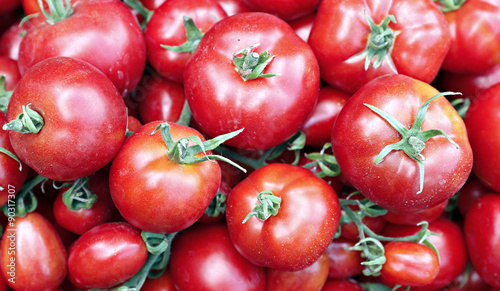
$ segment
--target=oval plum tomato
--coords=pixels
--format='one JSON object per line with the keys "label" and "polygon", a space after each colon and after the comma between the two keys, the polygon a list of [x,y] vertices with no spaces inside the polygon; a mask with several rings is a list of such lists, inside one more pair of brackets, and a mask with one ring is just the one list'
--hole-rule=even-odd
{"label": "oval plum tomato", "polygon": [[356,92],[347,102],[338,116],[332,132],[332,149],[344,177],[366,197],[378,205],[392,212],[409,213],[422,211],[440,204],[458,191],[466,181],[472,169],[472,152],[467,137],[466,129],[462,119],[453,107],[435,88],[425,83],[404,75],[387,75],[376,78]]}
{"label": "oval plum tomato", "polygon": [[3,276],[11,288],[15,290],[55,290],[62,282],[66,275],[67,269],[67,255],[66,250],[59,236],[52,225],[41,215],[35,212],[31,212],[22,217],[16,217],[9,223],[2,237],[1,244],[1,267]]}
{"label": "oval plum tomato", "polygon": [[297,132],[313,109],[316,102],[320,83],[317,61],[310,47],[301,39],[295,33],[285,21],[266,13],[250,12],[233,15],[219,21],[206,33],[186,66],[184,81],[185,93],[194,118],[206,134],[211,137],[242,128],[246,128],[241,134],[230,140],[226,144],[245,149],[267,149],[285,142]]}
{"label": "oval plum tomato", "polygon": [[500,120],[498,113],[500,106],[500,84],[497,84],[480,94],[476,99],[472,101],[468,111],[464,119],[467,129],[467,131],[474,156],[474,161],[473,170],[476,176],[487,186],[497,192],[500,192],[500,168],[497,166],[500,161],[500,131],[497,130]]}
{"label": "oval plum tomato", "polygon": [[[62,56],[80,59],[93,65],[103,72],[113,83],[120,93],[124,95],[132,90],[140,81],[146,64],[146,48],[143,34],[140,26],[136,18],[128,7],[120,0],[80,0],[72,6],[70,16],[59,20],[46,21],[27,31],[20,45],[19,52],[19,68],[22,75],[29,68],[40,61],[51,57]],[[45,18],[42,14],[38,17]]]}
{"label": "oval plum tomato", "polygon": [[[168,148],[160,132],[151,134],[162,121],[154,121],[146,124],[128,138],[113,161],[110,172],[110,188],[113,201],[124,218],[133,225],[143,230],[156,233],[173,233],[184,229],[190,226],[199,219],[214,197],[219,187],[221,179],[221,171],[217,162],[209,161],[193,164],[182,164],[169,159],[167,155]],[[169,122],[172,138],[176,143],[179,139],[191,136],[196,136],[205,141],[199,132],[192,128]],[[195,143],[189,141],[190,145]]]}
{"label": "oval plum tomato", "polygon": [[[12,145],[18,157],[36,172],[47,178],[60,181],[72,180],[90,175],[109,163],[119,150],[125,137],[127,119],[126,106],[121,96],[109,79],[103,73],[84,61],[63,57],[55,57],[42,61],[34,66],[22,77],[12,95],[9,105],[7,116],[14,128],[10,127],[10,137]],[[18,121],[19,117],[35,119],[36,128],[25,127],[25,122]]]}
{"label": "oval plum tomato", "polygon": [[78,288],[99,288],[103,289],[112,287],[124,282],[132,277],[141,269],[147,258],[148,254],[148,250],[139,230],[124,222],[112,222],[99,225],[86,232],[75,241],[69,249],[68,262],[68,276],[71,282]]}
{"label": "oval plum tomato", "polygon": [[222,223],[214,223],[210,224],[198,224],[182,232],[175,237],[172,244],[169,269],[174,283],[178,290],[252,290],[259,291],[265,289],[266,277],[264,268],[252,264],[238,253],[231,241],[226,225]]}
{"label": "oval plum tomato", "polygon": [[329,260],[328,256],[325,252],[318,260],[311,265],[301,270],[295,271],[286,271],[270,268],[266,268],[266,290],[281,291],[313,291],[320,290],[326,281],[328,277]]}
{"label": "oval plum tomato", "polygon": [[[240,253],[254,264],[283,270],[294,271],[302,269],[314,263],[324,252],[332,240],[338,227],[340,218],[340,208],[337,196],[332,187],[326,182],[307,169],[289,164],[272,163],[260,168],[251,173],[247,178],[236,185],[231,192],[228,198],[226,212],[226,219],[231,239]],[[258,201],[260,206],[254,208]],[[249,214],[257,215],[251,218]],[[269,211],[274,212],[273,217]]]}
{"label": "oval plum tomato", "polygon": [[[185,16],[192,18],[195,25],[202,33],[206,32],[214,23],[228,16],[220,5],[214,0],[169,0],[164,3],[154,11],[153,15],[147,24],[144,32],[147,48],[147,55],[148,61],[151,65],[158,73],[166,78],[175,82],[182,83],[184,70],[187,62],[196,47],[196,44],[181,52],[176,52],[161,46],[180,46],[189,41],[185,27],[184,20]],[[195,43],[199,42],[199,38],[196,42]]]}
{"label": "oval plum tomato", "polygon": [[361,263],[363,262],[363,258],[361,256],[361,252],[354,250],[348,248],[354,247],[358,240],[353,240],[340,237],[333,240],[328,247],[326,251],[330,262],[329,267],[328,278],[336,279],[353,277],[362,274],[364,267]]}
{"label": "oval plum tomato", "polygon": [[446,20],[442,12],[430,1],[399,0],[391,1],[357,0],[353,1],[331,0],[324,0],[321,4],[311,31],[308,42],[315,53],[320,66],[322,79],[328,83],[346,92],[351,94],[369,81],[379,76],[387,74],[402,74],[429,83],[435,78],[450,46],[450,37]]}
{"label": "oval plum tomato", "polygon": [[499,254],[496,250],[498,250],[500,242],[498,238],[500,234],[500,228],[497,226],[500,219],[500,195],[496,194],[485,194],[477,201],[474,204],[468,212],[465,218],[464,229],[468,253],[473,266],[482,279],[489,285],[500,288],[500,279],[498,275],[500,273]]}
{"label": "oval plum tomato", "polygon": [[294,20],[306,15],[312,13],[317,9],[320,4],[321,0],[296,1],[294,0],[277,0],[273,1],[259,0],[243,0],[243,2],[249,6],[253,11],[264,12],[275,15],[282,19],[286,21]]}
{"label": "oval plum tomato", "polygon": [[439,270],[439,260],[437,254],[430,248],[424,245],[413,242],[403,241],[392,241],[384,246],[386,261],[382,267],[380,275],[382,280],[396,285],[409,286],[422,286],[431,283],[437,277]]}

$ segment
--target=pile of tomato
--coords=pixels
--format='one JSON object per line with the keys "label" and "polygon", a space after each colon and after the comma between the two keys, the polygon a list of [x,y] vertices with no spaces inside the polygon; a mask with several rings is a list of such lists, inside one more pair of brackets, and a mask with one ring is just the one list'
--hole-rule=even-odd
{"label": "pile of tomato", "polygon": [[0,0],[0,206],[4,214],[0,216],[0,290],[384,290],[500,290],[500,129],[500,0],[349,0]]}

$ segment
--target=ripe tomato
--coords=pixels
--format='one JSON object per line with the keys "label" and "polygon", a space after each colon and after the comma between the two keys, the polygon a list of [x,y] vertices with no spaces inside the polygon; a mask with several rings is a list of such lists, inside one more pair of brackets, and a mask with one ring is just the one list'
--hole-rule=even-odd
{"label": "ripe tomato", "polygon": [[489,188],[485,186],[485,184],[478,179],[475,175],[471,175],[467,181],[464,185],[460,190],[458,198],[457,205],[459,211],[464,219],[468,211],[479,198],[485,194],[493,192]]}
{"label": "ripe tomato", "polygon": [[[226,144],[245,149],[266,149],[284,143],[297,132],[313,109],[316,102],[319,88],[319,70],[316,59],[310,47],[301,39],[295,33],[286,22],[270,14],[253,12],[239,14],[220,20],[205,34],[195,52],[187,63],[184,78],[185,93],[194,118],[206,134],[211,137],[242,128],[246,128],[241,134],[230,140]],[[261,61],[265,59],[263,51],[268,51],[269,58],[259,66],[271,60],[262,73],[280,74],[270,78],[260,77],[245,81],[235,69],[233,61],[240,63],[241,54],[256,58],[261,52]],[[260,70],[239,70],[244,76],[251,71],[255,74]]]}
{"label": "ripe tomato", "polygon": [[321,291],[364,291],[365,289],[357,282],[353,280],[349,279],[340,279],[336,280],[327,280]]}
{"label": "ripe tomato", "polygon": [[16,61],[8,57],[0,56],[0,76],[4,75],[5,77],[5,88],[3,88],[7,91],[11,91],[14,89],[21,77]]}
{"label": "ripe tomato", "polygon": [[345,278],[353,277],[362,274],[364,267],[361,263],[363,262],[363,258],[361,256],[361,252],[354,250],[348,249],[352,247],[357,243],[357,240],[346,239],[341,237],[333,240],[328,247],[326,251],[330,262],[329,267],[328,278],[338,279]]}
{"label": "ripe tomato", "polygon": [[0,14],[5,14],[15,10],[21,5],[21,0],[3,0],[1,1],[0,2]]}
{"label": "ripe tomato", "polygon": [[122,144],[125,136],[127,117],[125,103],[117,90],[111,82],[103,73],[84,61],[63,57],[55,57],[42,61],[34,66],[22,77],[13,93],[10,101],[7,115],[10,122],[15,119],[23,112],[23,108],[29,105],[29,109],[37,112],[43,119],[43,125],[38,133],[21,133],[10,129],[10,137],[12,145],[18,157],[36,172],[47,178],[60,181],[72,180],[90,175],[106,165],[116,155]]}
{"label": "ripe tomato", "polygon": [[161,276],[156,278],[152,278],[148,277],[145,281],[141,289],[143,291],[176,291],[176,289],[170,273],[167,269]]}
{"label": "ripe tomato", "polygon": [[[470,174],[472,166],[472,154],[463,120],[449,102],[443,97],[439,97],[428,104],[427,110],[419,123],[415,122],[417,113],[424,103],[439,92],[430,85],[404,75],[387,75],[375,79],[355,93],[347,102],[338,116],[332,132],[332,149],[344,177],[366,197],[378,205],[390,211],[404,213],[418,212],[436,206],[449,198],[461,188]],[[442,130],[455,144],[442,135],[435,136],[431,138],[427,136],[418,138],[422,143],[414,142],[415,147],[409,147],[410,136],[416,137],[420,128],[409,130],[414,123],[424,131],[433,129]],[[399,132],[383,118],[364,104],[369,104],[394,117],[396,123],[400,123]],[[403,150],[389,150],[385,147],[397,142],[403,146],[408,146],[407,153]],[[400,133],[407,129],[404,139]],[[388,154],[380,161],[381,154]]]}
{"label": "ripe tomato", "polygon": [[393,212],[388,212],[382,216],[385,220],[391,223],[397,224],[410,225],[416,225],[423,221],[431,222],[439,217],[444,211],[449,202],[450,201],[446,200],[441,203],[431,208],[415,213],[405,213],[405,214]]}
{"label": "ripe tomato", "polygon": [[217,0],[217,1],[227,14],[229,16],[231,16],[238,13],[251,12],[252,12],[252,9],[246,5],[243,1],[244,0]]}
{"label": "ripe tomato", "polygon": [[[321,77],[328,83],[346,92],[351,94],[372,79],[385,74],[403,74],[428,83],[435,79],[450,46],[450,37],[446,20],[442,12],[430,1],[399,0],[393,1],[371,1],[357,0],[353,1],[331,0],[324,0],[321,4],[311,31],[308,42],[316,54],[321,70]],[[394,21],[390,21],[390,16],[394,17]],[[367,18],[372,19],[372,25]]]}
{"label": "ripe tomato", "polygon": [[198,224],[182,232],[175,237],[172,243],[169,271],[170,271],[174,284],[178,290],[222,290],[264,290],[266,281],[265,269],[257,266],[251,263],[239,254],[232,243],[226,226],[222,223],[213,223],[211,224]]}
{"label": "ripe tomato", "polygon": [[[240,253],[254,264],[283,270],[294,271],[302,269],[314,263],[324,252],[332,240],[338,227],[340,216],[340,207],[336,194],[329,184],[310,171],[304,168],[287,164],[272,163],[260,168],[251,173],[247,178],[235,186],[228,197],[226,212],[226,219],[231,239]],[[250,217],[246,222],[242,223],[248,214],[252,212],[257,201],[258,194],[263,191],[269,191],[282,200],[281,205],[276,216],[272,216],[265,220],[255,217]],[[272,196],[266,193],[261,196]]]}
{"label": "ripe tomato", "polygon": [[316,12],[314,12],[292,21],[287,22],[289,23],[289,24],[299,37],[300,37],[305,41],[307,42],[316,16]]}
{"label": "ripe tomato", "polygon": [[16,217],[9,222],[1,240],[1,268],[3,277],[7,280],[8,285],[15,290],[55,290],[61,283],[66,276],[67,260],[66,250],[59,236],[52,225],[41,215],[35,212],[32,212],[23,217]]}
{"label": "ripe tomato", "polygon": [[136,274],[141,268],[147,259],[148,251],[139,230],[124,222],[113,222],[99,225],[86,232],[76,240],[69,250],[68,265],[69,279],[77,288],[110,288],[126,281]]}
{"label": "ripe tomato", "polygon": [[264,12],[275,15],[286,21],[294,20],[306,15],[314,12],[318,7],[321,1],[321,0],[296,1],[294,0],[277,0],[273,1],[259,0],[242,0],[246,4],[254,11]]}

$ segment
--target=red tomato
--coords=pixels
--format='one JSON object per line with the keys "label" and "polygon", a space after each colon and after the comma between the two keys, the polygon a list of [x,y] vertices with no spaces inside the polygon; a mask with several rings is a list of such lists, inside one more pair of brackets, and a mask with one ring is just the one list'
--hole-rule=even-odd
{"label": "red tomato", "polygon": [[246,290],[253,290],[257,291],[264,290],[266,281],[265,280],[266,276],[264,268],[259,267],[251,263],[239,254],[232,243],[226,226],[221,223],[215,223],[211,224],[198,224],[182,232],[175,237],[172,244],[169,270],[171,274],[173,282],[178,290],[229,290],[231,289],[245,291]]}
{"label": "red tomato", "polygon": [[194,23],[202,33],[206,32],[214,23],[228,16],[216,0],[169,0],[156,9],[153,15],[147,25],[144,31],[147,48],[147,55],[148,61],[155,70],[161,75],[168,79],[179,83],[183,83],[183,75],[186,63],[191,56],[193,52],[175,52],[162,47],[161,45],[174,46],[179,46],[187,41],[186,31],[184,27],[183,17],[187,16],[192,18]]}
{"label": "red tomato", "polygon": [[345,278],[353,277],[362,274],[364,267],[361,263],[365,260],[361,257],[361,252],[354,250],[348,249],[352,247],[358,242],[354,240],[342,238],[337,238],[332,241],[328,247],[326,251],[330,262],[329,267],[328,278],[338,279]]}
{"label": "red tomato", "polygon": [[[110,174],[110,188],[113,201],[124,218],[133,225],[143,230],[158,233],[170,233],[179,231],[190,226],[199,219],[214,197],[219,187],[221,179],[221,171],[218,163],[207,161],[190,165],[178,163],[167,158],[167,147],[160,132],[150,135],[161,122],[157,121],[146,124],[128,138],[112,163]],[[170,123],[170,131],[175,142],[182,138],[190,136],[197,136],[204,142],[204,138],[195,129],[176,124]]]}
{"label": "red tomato", "polygon": [[66,276],[67,260],[66,250],[59,236],[52,225],[44,218],[36,212],[32,212],[23,217],[17,217],[10,219],[1,241],[1,268],[3,276],[7,281],[8,285],[15,290],[55,290],[61,283]]}
{"label": "red tomato", "polygon": [[[323,0],[320,6],[308,41],[315,53],[320,66],[322,79],[348,93],[353,93],[369,81],[379,76],[387,74],[403,74],[428,83],[435,79],[450,46],[450,37],[446,20],[441,11],[430,1],[399,0],[393,1],[371,1],[357,0],[353,1],[331,0]],[[369,24],[368,17],[374,22],[379,28],[373,27]],[[394,17],[396,21],[389,21],[390,14]],[[371,56],[376,51],[375,55]]]}
{"label": "red tomato", "polygon": [[424,221],[430,222],[436,219],[443,213],[445,209],[448,204],[448,200],[446,200],[441,203],[431,208],[415,213],[405,213],[405,214],[393,212],[388,212],[382,217],[387,221],[391,223],[397,224],[410,225],[416,225],[421,222]]}
{"label": "red tomato", "polygon": [[[240,253],[249,260],[258,265],[284,270],[293,271],[302,269],[314,263],[324,252],[332,240],[338,227],[340,216],[340,208],[337,196],[330,185],[310,171],[301,167],[287,164],[273,163],[257,169],[244,180],[235,186],[228,197],[226,212],[226,219],[231,239]],[[250,217],[246,222],[242,223],[247,215],[252,212],[257,201],[258,193],[263,191],[270,191],[277,197],[281,198],[281,205],[276,216],[272,216],[265,220],[255,217]]]}
{"label": "red tomato", "polygon": [[498,240],[500,229],[497,222],[500,218],[500,195],[496,194],[485,194],[477,201],[473,205],[468,212],[465,218],[464,230],[468,253],[473,266],[481,278],[489,285],[500,288],[500,280],[498,274],[500,273],[499,254],[496,250],[498,250],[500,241]]}
{"label": "red tomato", "polygon": [[90,175],[106,165],[116,154],[122,145],[125,135],[127,118],[125,105],[121,96],[109,79],[102,73],[94,67],[83,61],[62,57],[56,57],[42,61],[31,68],[22,78],[14,91],[10,101],[7,117],[10,121],[14,120],[19,114],[23,113],[23,107],[29,105],[29,108],[37,112],[44,120],[43,126],[37,134],[31,133],[20,133],[10,129],[10,137],[12,145],[18,157],[39,174],[47,178],[60,181],[67,180],[72,180]]}
{"label": "red tomato", "polygon": [[[212,201],[208,207],[198,221],[198,222],[203,223],[208,223],[212,222],[219,221],[225,217],[225,212],[227,197],[231,191],[231,188],[227,182],[221,179],[221,182],[215,198]],[[217,195],[221,195],[226,198],[219,198],[218,199]],[[226,199],[226,200],[221,201],[222,199]]]}
{"label": "red tomato", "polygon": [[297,34],[300,38],[307,42],[316,16],[316,12],[309,14],[302,17],[298,19],[288,22],[289,24],[292,28]]}
{"label": "red tomato", "polygon": [[[215,136],[241,128],[246,128],[243,132],[226,143],[229,145],[246,149],[265,149],[284,143],[297,132],[313,109],[316,102],[319,88],[319,71],[316,59],[310,47],[296,35],[287,23],[276,17],[266,13],[250,12],[235,15],[219,21],[205,34],[198,47],[187,64],[184,76],[185,93],[194,118],[208,136]],[[265,50],[270,56],[266,62],[271,60],[262,73],[280,74],[270,78],[260,77],[245,81],[236,71],[232,60],[235,53],[237,63],[241,61],[241,54],[256,57],[260,52],[263,57]],[[244,78],[251,71],[255,74],[260,71],[256,69],[239,69]],[[253,51],[250,47],[259,44]],[[239,50],[247,50],[240,54]]]}
{"label": "red tomato", "polygon": [[461,92],[463,96],[473,100],[481,93],[490,87],[500,82],[500,63],[482,73],[472,74],[465,74],[455,73],[447,71],[442,70],[442,72],[439,80],[444,90],[448,91]]}
{"label": "red tomato", "polygon": [[6,57],[0,56],[0,76],[4,75],[5,77],[5,88],[3,88],[7,91],[11,91],[14,89],[21,77],[16,61],[8,57]]}
{"label": "red tomato", "polygon": [[386,261],[383,266],[380,275],[382,280],[396,285],[411,286],[422,286],[430,283],[437,277],[439,270],[439,263],[437,254],[430,248],[424,245],[412,242],[393,241],[384,246]]}
{"label": "red tomato", "polygon": [[[415,123],[417,113],[424,103],[439,92],[430,85],[404,75],[387,75],[378,78],[363,87],[350,98],[338,116],[332,132],[332,149],[344,177],[367,198],[389,211],[404,213],[419,212],[433,207],[445,201],[460,189],[470,174],[472,166],[472,154],[463,120],[449,102],[442,96],[430,102],[421,124]],[[383,118],[364,104],[369,104],[392,116],[401,126],[400,131],[406,128],[407,141],[412,136],[422,142],[410,147],[410,143],[403,142],[402,135]],[[431,129],[443,130],[455,144],[442,135],[435,136],[423,142],[423,137],[418,138],[418,129],[409,130],[414,124],[421,125],[422,132]],[[390,151],[379,163],[375,164],[376,159],[380,159],[379,153],[387,146],[399,142],[408,147],[407,153],[403,150]],[[418,159],[423,164],[424,174],[421,174]]]}
{"label": "red tomato", "polygon": [[473,170],[477,177],[488,187],[496,192],[500,192],[500,168],[497,166],[500,161],[500,155],[498,149],[500,149],[500,131],[496,129],[500,121],[500,116],[498,116],[498,111],[500,107],[500,83],[479,94],[476,99],[472,101],[468,111],[464,118],[470,142],[474,155],[474,161]]}
{"label": "red tomato", "polygon": [[150,278],[148,277],[144,283],[141,289],[143,291],[176,291],[175,285],[174,284],[172,280],[172,276],[168,270],[166,270],[160,277],[156,278]]}
{"label": "red tomato", "polygon": [[457,206],[460,213],[464,218],[469,210],[476,201],[480,199],[480,197],[487,193],[491,193],[491,190],[482,183],[475,175],[471,175],[467,181],[464,185],[460,190],[457,203]]}
{"label": "red tomato", "polygon": [[19,67],[22,74],[29,68],[40,61],[50,57],[63,56],[81,59],[95,66],[108,76],[120,93],[124,95],[132,90],[140,81],[146,64],[146,49],[143,34],[138,21],[127,6],[123,2],[116,0],[79,0],[73,7],[73,12],[70,17],[53,24],[46,21],[29,30],[24,37],[19,49]]}
{"label": "red tomato", "polygon": [[227,14],[229,16],[231,16],[237,14],[237,13],[252,12],[252,9],[246,5],[243,1],[244,0],[217,0],[217,1]]}
{"label": "red tomato", "polygon": [[140,0],[144,7],[152,11],[155,10],[163,4],[167,0]]}
{"label": "red tomato", "polygon": [[36,21],[41,22],[43,21],[39,18],[30,18],[21,25],[20,20],[11,25],[0,37],[0,55],[5,56],[17,61],[18,60],[20,44],[23,38],[24,33],[30,28],[34,26]]}
{"label": "red tomato", "polygon": [[[25,14],[28,15],[38,13],[42,12],[41,11],[38,1],[39,0],[22,0],[22,6]],[[44,9],[47,11],[49,10],[48,4],[47,4],[46,0],[41,0],[43,4]],[[60,1],[64,3],[65,5],[66,1],[67,0],[57,0],[55,1]],[[71,3],[73,4],[78,0],[71,0]],[[53,0],[51,1],[54,2]]]}
{"label": "red tomato", "polygon": [[309,0],[305,1],[287,0],[277,0],[273,1],[257,0],[242,0],[246,4],[254,11],[264,12],[275,15],[287,21],[294,20],[306,15],[312,13],[317,9],[320,4],[321,0]]}
{"label": "red tomato", "polygon": [[76,240],[69,250],[68,263],[69,279],[76,286],[80,288],[99,288],[101,289],[110,288],[126,281],[138,272],[146,261],[148,254],[148,250],[139,230],[124,222],[113,222],[99,225],[86,232]]}
{"label": "red tomato", "polygon": [[21,4],[21,0],[4,0],[0,1],[0,14],[3,14],[8,13],[17,9]]}
{"label": "red tomato", "polygon": [[347,279],[342,279],[338,280],[327,280],[321,291],[364,291],[365,289],[358,283],[353,280]]}
{"label": "red tomato", "polygon": [[143,124],[136,118],[132,116],[128,116],[127,119],[127,131],[130,133],[132,133],[138,130]]}

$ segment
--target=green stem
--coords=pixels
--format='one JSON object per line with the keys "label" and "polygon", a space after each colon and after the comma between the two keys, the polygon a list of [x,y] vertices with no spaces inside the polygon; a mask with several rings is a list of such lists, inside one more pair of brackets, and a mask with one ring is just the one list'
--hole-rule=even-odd
{"label": "green stem", "polygon": [[188,103],[187,100],[185,100],[181,114],[179,118],[175,123],[187,126],[189,126],[191,119],[192,114]]}
{"label": "green stem", "polygon": [[13,91],[7,91],[5,85],[5,81],[6,75],[4,74],[3,73],[0,77],[0,111],[7,112],[8,105]]}
{"label": "green stem", "polygon": [[194,23],[193,19],[188,16],[183,16],[184,28],[185,26],[187,41],[179,46],[173,46],[161,45],[161,47],[177,53],[188,52],[193,53],[198,46],[204,34],[202,33]]}
{"label": "green stem", "polygon": [[69,210],[73,211],[77,211],[80,209],[90,209],[98,199],[97,195],[93,193],[89,190],[89,181],[88,177],[84,177],[76,180],[71,184],[64,186],[70,187],[62,194],[62,199],[63,203],[67,206]]}
{"label": "green stem", "polygon": [[141,24],[141,29],[144,30],[147,24],[155,12],[146,8],[140,1],[134,0],[124,0],[124,3],[141,14],[144,18],[144,20]]}
{"label": "green stem", "polygon": [[247,47],[238,51],[233,54],[233,63],[237,72],[238,72],[241,78],[245,81],[251,80],[262,77],[267,78],[276,76],[280,75],[276,73],[270,73],[264,74],[262,73],[268,65],[275,57],[274,55],[271,56],[268,51],[264,51],[259,54],[253,51],[254,48],[259,46],[261,44],[257,43],[257,44]]}
{"label": "green stem", "polygon": [[250,217],[255,216],[261,220],[267,220],[269,217],[277,215],[281,204],[282,198],[275,196],[270,190],[261,191],[257,196],[259,203],[256,203],[256,205],[252,212],[249,213],[242,222],[242,224],[246,223],[246,222]]}
{"label": "green stem", "polygon": [[22,106],[23,113],[19,114],[16,118],[8,123],[4,124],[2,128],[4,130],[11,130],[22,133],[32,133],[36,134],[43,128],[44,124],[44,120],[42,116],[37,112],[28,107],[32,104],[31,103],[25,106]]}
{"label": "green stem", "polygon": [[2,209],[5,215],[10,217],[12,214],[11,208],[14,207],[15,209],[14,213],[16,217],[24,217],[26,214],[35,210],[37,206],[37,200],[35,196],[31,190],[37,185],[44,182],[48,179],[40,175],[38,175],[30,179],[25,182],[15,197],[14,201],[3,205]]}
{"label": "green stem", "polygon": [[45,0],[49,8],[49,13],[45,9],[42,0],[38,0],[38,4],[42,13],[46,17],[48,24],[54,24],[68,18],[68,17],[72,15],[73,11],[71,4],[71,0],[66,0],[65,2],[60,0]]}
{"label": "green stem", "polygon": [[19,171],[22,171],[22,164],[21,162],[15,154],[8,150],[2,147],[0,147],[0,153],[2,153],[10,157],[15,160],[15,161],[19,163]]}
{"label": "green stem", "polygon": [[433,0],[437,5],[441,11],[445,13],[457,10],[464,4],[466,0]]}
{"label": "green stem", "polygon": [[221,213],[225,213],[226,207],[226,196],[221,192],[217,192],[217,193],[207,208],[204,213],[209,216],[212,217],[216,217],[220,215]]}

